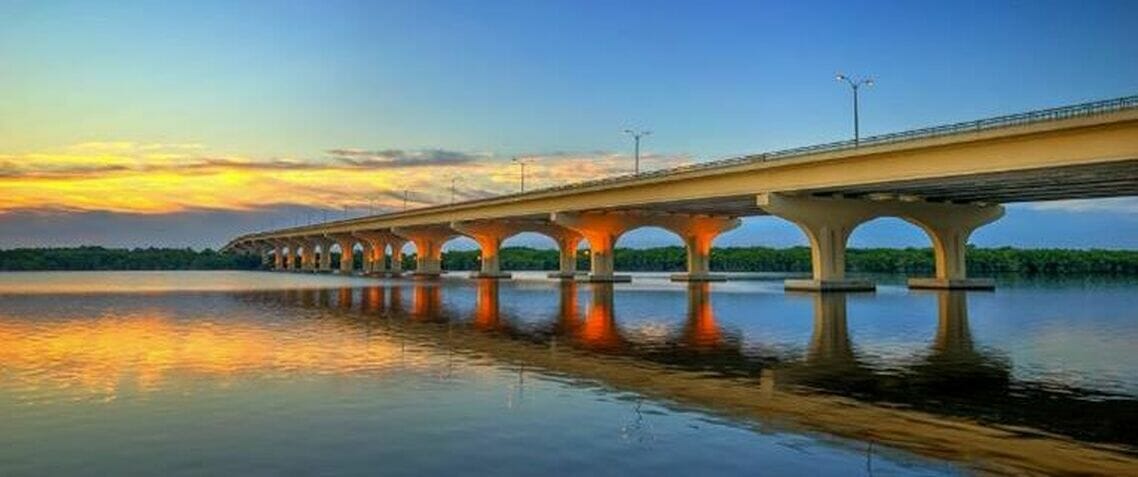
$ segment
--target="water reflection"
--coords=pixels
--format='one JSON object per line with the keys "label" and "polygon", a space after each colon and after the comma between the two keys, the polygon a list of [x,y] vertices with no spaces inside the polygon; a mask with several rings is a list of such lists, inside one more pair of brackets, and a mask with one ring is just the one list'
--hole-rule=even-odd
{"label": "water reflection", "polygon": [[[181,299],[224,312],[209,319],[178,315],[140,300],[131,307],[117,302],[118,316],[89,322],[57,316],[49,326],[0,310],[0,355],[9,388],[15,380],[27,390],[52,386],[84,390],[113,398],[125,386],[140,391],[160,388],[175,375],[231,376],[299,371],[327,374],[373,374],[379,377],[399,367],[428,367],[431,363],[405,359],[406,344],[446,349],[446,356],[471,352],[517,370],[518,380],[508,397],[511,408],[524,400],[525,373],[546,372],[603,385],[644,398],[699,408],[761,426],[788,427],[877,442],[931,456],[971,462],[985,470],[1021,473],[1093,471],[1121,474],[1138,464],[1138,401],[1132,396],[1104,396],[1091,390],[1014,379],[1006,356],[976,345],[970,324],[968,293],[939,291],[918,296],[936,301],[936,327],[920,352],[881,363],[859,349],[856,309],[845,294],[816,294],[799,297],[811,302],[810,334],[794,347],[757,342],[718,320],[710,284],[691,284],[682,298],[687,302],[647,324],[630,323],[620,315],[657,297],[622,293],[609,284],[562,283],[530,295],[491,279],[460,285],[400,282],[359,288],[285,290],[190,296]],[[546,316],[541,315],[537,295],[557,299]],[[275,321],[259,318],[265,309],[274,310]],[[451,376],[450,361],[439,375]]]}
{"label": "water reflection", "polygon": [[498,280],[494,279],[482,279],[477,281],[477,295],[474,308],[473,322],[475,327],[482,330],[492,330],[497,329],[500,325],[499,284]]}
{"label": "water reflection", "polygon": [[693,282],[688,285],[687,295],[688,299],[688,314],[682,331],[681,340],[684,345],[695,350],[714,350],[724,345],[724,336],[716,321],[711,303],[710,283]]}
{"label": "water reflection", "polygon": [[591,300],[583,323],[574,329],[572,336],[576,342],[591,350],[602,351],[614,351],[626,349],[628,345],[616,323],[614,308],[614,302],[613,283],[594,283],[590,284]]}
{"label": "water reflection", "polygon": [[974,395],[985,390],[998,392],[1008,388],[1011,380],[1010,364],[1000,357],[978,351],[974,345],[968,319],[967,293],[959,291],[943,291],[937,293],[938,326],[932,345],[925,358],[910,367],[914,380],[930,394]]}
{"label": "water reflection", "polygon": [[[1133,456],[1051,439],[1050,432],[1087,440],[1134,446],[1138,439],[1123,427],[1102,426],[1105,418],[1134,422],[1134,399],[1085,400],[1078,389],[1057,390],[1012,380],[1007,359],[976,349],[969,324],[966,292],[935,292],[937,326],[925,353],[884,369],[862,360],[850,332],[846,294],[808,294],[813,306],[812,330],[803,354],[762,352],[763,346],[742,347],[740,337],[718,325],[708,284],[688,286],[686,314],[667,334],[634,333],[621,327],[613,285],[560,283],[556,315],[543,326],[524,326],[527,317],[508,315],[501,307],[502,286],[494,280],[478,281],[469,312],[444,307],[441,292],[463,293],[463,288],[446,289],[432,284],[414,284],[411,320],[427,323],[447,323],[447,345],[502,357],[523,366],[601,380],[616,387],[705,408],[756,416],[778,415],[798,425],[842,435],[858,436],[940,457],[984,459],[987,470],[1042,471],[1132,468]],[[550,359],[549,346],[567,342],[575,352],[572,358]],[[435,340],[434,331],[413,328],[419,339]],[[454,324],[469,323],[470,335],[453,328]],[[580,301],[583,294],[588,296],[583,314]],[[385,290],[394,294],[403,287],[395,286]]]}
{"label": "water reflection", "polygon": [[412,293],[411,317],[417,321],[444,321],[445,317],[442,310],[441,288],[435,284],[430,282],[422,282],[413,288]]}

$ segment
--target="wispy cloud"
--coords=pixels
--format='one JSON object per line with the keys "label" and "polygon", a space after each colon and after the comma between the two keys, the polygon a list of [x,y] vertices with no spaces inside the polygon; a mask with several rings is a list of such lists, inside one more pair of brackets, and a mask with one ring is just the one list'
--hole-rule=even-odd
{"label": "wispy cloud", "polygon": [[373,151],[354,149],[332,149],[327,152],[339,163],[351,166],[364,168],[409,167],[436,166],[447,166],[465,164],[490,158],[489,154],[478,155],[439,149],[419,151],[407,151],[396,149],[392,149]]}
{"label": "wispy cloud", "polygon": [[1138,197],[1117,197],[1111,198],[1053,201],[1025,204],[1024,207],[1039,210],[1077,212],[1100,212],[1138,214]]}
{"label": "wispy cloud", "polygon": [[[455,178],[455,196],[459,201],[517,192],[520,169],[504,155],[435,149],[418,150],[337,148],[326,151],[327,156],[314,158],[256,158],[213,153],[199,144],[164,144],[111,141],[84,143],[53,150],[0,155],[0,210],[38,210],[97,211],[154,214],[203,209],[222,210],[251,210],[282,206],[314,207],[340,210],[346,208],[378,210],[401,208],[405,192],[412,207],[450,201],[450,179]],[[631,173],[630,156],[603,151],[521,154],[527,161],[527,190]],[[641,166],[652,170],[691,162],[690,156],[644,154]]]}

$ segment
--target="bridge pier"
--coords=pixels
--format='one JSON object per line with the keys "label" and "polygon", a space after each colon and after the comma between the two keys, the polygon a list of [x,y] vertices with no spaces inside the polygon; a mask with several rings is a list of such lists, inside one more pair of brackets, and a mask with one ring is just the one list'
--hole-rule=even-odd
{"label": "bridge pier", "polygon": [[349,275],[353,273],[354,269],[354,250],[355,238],[349,235],[330,235],[329,238],[335,241],[341,250],[341,252],[338,269],[338,273],[344,275]]}
{"label": "bridge pier", "polygon": [[443,274],[441,264],[442,246],[449,239],[455,235],[455,231],[446,226],[432,226],[434,227],[396,228],[392,229],[393,233],[414,243],[416,247],[416,269],[412,274],[412,278],[427,279],[437,278]]}
{"label": "bridge pier", "polygon": [[547,274],[548,278],[552,278],[566,280],[574,280],[584,272],[577,272],[577,253],[579,244],[583,237],[576,233],[563,228],[559,236],[553,237],[557,243],[559,251],[559,267],[558,271]]}
{"label": "bridge pier", "polygon": [[[403,248],[408,241],[396,236],[392,236],[387,239],[391,248],[390,263],[388,264],[385,272],[387,276],[394,277],[400,277],[403,273]],[[379,254],[381,262],[386,258],[386,252],[381,250]]]}
{"label": "bridge pier", "polygon": [[359,239],[363,247],[361,255],[362,259],[361,270],[362,274],[367,275],[384,276],[386,273],[385,258],[387,245],[391,238],[389,234],[376,231],[368,231],[366,232],[356,232],[351,235]]}
{"label": "bridge pier", "polygon": [[781,217],[798,225],[809,238],[812,255],[812,280],[786,280],[785,289],[804,291],[873,291],[876,284],[866,280],[852,280],[845,277],[846,247],[850,233],[859,225],[876,217],[889,216],[898,217],[918,226],[930,236],[936,260],[936,278],[914,278],[909,281],[909,286],[915,288],[994,288],[992,280],[966,278],[965,259],[967,238],[973,230],[1002,216],[1003,206],[993,205],[933,203],[915,201],[804,197],[770,193],[757,195],[757,205],[770,214]]}
{"label": "bridge pier", "polygon": [[274,260],[273,256],[274,248],[271,244],[266,241],[260,241],[255,243],[254,247],[261,260],[261,270],[271,269]]}
{"label": "bridge pier", "polygon": [[285,242],[287,249],[285,256],[284,270],[289,271],[294,271],[297,267],[297,242],[294,240],[289,240]]}
{"label": "bridge pier", "polygon": [[283,271],[285,266],[285,261],[284,252],[285,244],[279,241],[273,241],[274,252],[274,256],[273,269],[276,271]]}
{"label": "bridge pier", "polygon": [[452,229],[475,240],[480,246],[482,258],[480,270],[472,274],[471,278],[510,278],[510,274],[501,270],[500,255],[501,243],[508,238],[519,233],[530,232],[541,234],[549,237],[557,243],[559,251],[559,271],[549,273],[548,278],[567,279],[575,279],[579,274],[576,269],[577,249],[582,237],[579,233],[559,225],[545,221],[529,220],[480,220],[478,221],[452,222],[450,225]]}
{"label": "bridge pier", "polygon": [[327,238],[318,238],[313,241],[319,246],[318,265],[317,271],[321,273],[331,273],[332,267],[330,248],[333,242],[333,241]]}
{"label": "bridge pier", "polygon": [[910,278],[907,285],[911,288],[942,289],[995,289],[994,279],[986,278],[969,278],[966,272],[966,259],[967,241],[974,230],[998,219],[1004,215],[1003,206],[979,206],[928,204],[923,204],[919,207],[912,207],[905,219],[919,226],[929,234],[933,244],[935,267],[935,276],[931,278]]}
{"label": "bridge pier", "polygon": [[517,232],[509,227],[508,221],[479,221],[477,222],[451,222],[451,228],[473,239],[479,245],[481,252],[481,259],[480,270],[471,273],[470,277],[480,279],[510,279],[512,274],[501,271],[500,262],[500,248],[503,240]]}
{"label": "bridge pier", "polygon": [[364,242],[363,250],[361,255],[363,262],[361,269],[364,275],[377,275],[381,276],[386,272],[385,255],[386,243],[384,236],[376,233],[365,233],[358,234]]}
{"label": "bridge pier", "polygon": [[316,271],[317,263],[317,259],[315,247],[316,241],[310,238],[306,238],[302,245],[302,267],[303,271],[312,273]]}
{"label": "bridge pier", "polygon": [[613,252],[615,243],[622,233],[637,226],[632,223],[638,214],[622,212],[600,212],[572,213],[556,212],[551,215],[551,221],[556,224],[572,230],[584,237],[589,242],[590,262],[591,270],[585,281],[596,282],[631,282],[631,276],[614,274],[614,267]]}
{"label": "bridge pier", "polygon": [[710,253],[712,242],[718,235],[741,226],[741,220],[729,216],[671,214],[661,218],[658,225],[679,235],[684,241],[687,254],[687,272],[670,275],[670,280],[675,281],[701,282],[712,281],[723,281],[727,279],[723,276],[710,273]]}
{"label": "bridge pier", "polygon": [[615,212],[555,213],[551,215],[551,220],[582,235],[590,244],[591,273],[587,281],[602,282],[624,282],[632,280],[628,275],[615,275],[612,253],[616,242],[622,234],[629,230],[645,226],[661,227],[678,235],[684,240],[687,253],[687,272],[671,275],[673,281],[710,281],[725,280],[723,276],[710,274],[709,263],[711,243],[719,234],[734,229],[742,223],[734,217],[711,215],[671,213],[655,213],[632,211]]}

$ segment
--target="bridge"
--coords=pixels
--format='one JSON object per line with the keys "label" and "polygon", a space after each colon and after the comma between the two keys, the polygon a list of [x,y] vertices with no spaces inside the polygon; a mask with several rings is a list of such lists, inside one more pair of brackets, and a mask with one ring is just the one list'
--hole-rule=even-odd
{"label": "bridge", "polygon": [[[787,290],[841,291],[874,289],[873,282],[848,279],[845,274],[845,249],[850,234],[859,225],[879,217],[897,217],[916,225],[930,237],[935,258],[935,276],[908,280],[913,288],[992,288],[992,280],[967,276],[965,261],[967,241],[973,231],[1002,217],[1006,203],[1138,195],[1138,95],[1114,99],[833,143],[817,145],[469,201],[248,234],[235,238],[221,250],[259,254],[272,269],[333,272],[332,247],[342,250],[337,270],[347,274],[356,269],[352,249],[362,247],[364,273],[385,276],[402,276],[402,249],[410,241],[417,251],[413,277],[430,278],[440,276],[442,246],[459,235],[473,239],[481,249],[481,270],[471,276],[495,279],[510,278],[500,267],[499,252],[502,241],[521,232],[535,232],[554,238],[560,250],[560,269],[550,277],[601,282],[628,281],[613,269],[613,249],[621,234],[647,225],[662,228],[681,237],[687,250],[687,272],[672,276],[677,281],[709,281],[723,278],[710,272],[709,256],[713,239],[740,225],[740,217],[770,215],[795,223],[808,237],[812,254],[812,278],[786,281]],[[587,241],[591,268],[586,274],[576,271],[578,246]]]}

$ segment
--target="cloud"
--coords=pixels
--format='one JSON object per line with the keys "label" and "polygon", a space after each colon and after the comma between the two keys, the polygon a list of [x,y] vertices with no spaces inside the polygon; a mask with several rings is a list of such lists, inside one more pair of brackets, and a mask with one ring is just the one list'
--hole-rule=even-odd
{"label": "cloud", "polygon": [[[322,158],[256,158],[214,153],[196,144],[143,144],[121,141],[82,143],[60,149],[18,154],[0,154],[0,212],[15,210],[101,211],[137,214],[164,214],[201,209],[247,211],[283,206],[315,207],[330,210],[401,210],[405,190],[411,207],[448,203],[451,199],[451,179],[455,179],[455,199],[468,200],[517,192],[520,170],[508,156],[437,149],[331,149]],[[527,161],[527,191],[631,173],[632,158],[627,155],[601,151],[521,154]],[[644,169],[659,169],[691,162],[690,156],[645,154],[641,157]]]}
{"label": "cloud", "polygon": [[1138,197],[1118,197],[1112,198],[1067,200],[1033,203],[1021,205],[1035,210],[1076,212],[1100,212],[1134,214],[1138,214]]}
{"label": "cloud", "polygon": [[443,166],[465,164],[488,158],[488,155],[478,155],[439,149],[435,149],[419,151],[407,151],[396,149],[377,150],[373,151],[354,149],[332,149],[327,152],[339,163],[355,167],[372,169],[390,167],[406,167]]}
{"label": "cloud", "polygon": [[50,179],[54,180],[65,179],[79,179],[96,175],[130,170],[128,166],[115,164],[84,166],[78,166],[38,170],[24,170],[9,164],[0,164],[0,178],[15,179]]}

